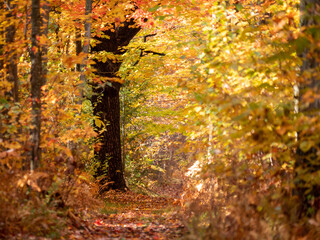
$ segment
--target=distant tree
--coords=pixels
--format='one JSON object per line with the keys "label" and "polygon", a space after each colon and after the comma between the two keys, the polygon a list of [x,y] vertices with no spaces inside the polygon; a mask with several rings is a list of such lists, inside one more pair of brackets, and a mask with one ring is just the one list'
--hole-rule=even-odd
{"label": "distant tree", "polygon": [[32,149],[31,152],[31,156],[30,169],[33,170],[39,167],[41,158],[40,140],[41,122],[41,87],[43,83],[42,66],[42,53],[39,40],[41,36],[41,27],[40,4],[40,0],[32,0],[31,21],[32,30],[31,35],[31,49],[30,53],[31,63],[31,88],[32,108],[31,113],[32,117],[31,122],[31,145]]}
{"label": "distant tree", "polygon": [[[43,36],[47,38],[48,37],[49,19],[50,11],[51,9],[50,4],[48,0],[45,0],[43,4],[42,3],[41,22],[41,31]],[[41,84],[45,84],[47,78],[48,68],[47,70],[48,60],[48,46],[43,44],[41,53],[42,55],[42,67],[43,83]]]}
{"label": "distant tree", "polygon": [[[7,81],[13,83],[13,86],[11,91],[10,91],[14,101],[17,102],[19,101],[18,90],[18,79],[17,60],[17,56],[16,52],[14,48],[14,44],[16,31],[16,27],[14,21],[9,21],[5,34],[5,39],[7,52],[6,53],[6,71]],[[16,5],[12,4],[10,0],[6,3],[7,12],[8,12],[6,16],[7,19],[13,19],[14,16],[13,11],[16,6]]]}
{"label": "distant tree", "polygon": [[[83,60],[81,65],[75,68],[79,68],[80,71],[82,71],[80,78],[81,81],[83,85],[82,92],[82,96],[83,94],[84,88],[85,86],[86,78],[84,74],[83,69],[87,64],[86,64],[88,59],[87,54],[89,53],[90,48],[91,28],[91,19],[90,15],[92,12],[92,0],[86,0],[85,11],[86,18],[84,26],[85,28],[85,37],[82,49],[82,52],[87,55]],[[80,42],[76,40],[76,46],[77,56],[79,53],[79,51],[81,47],[81,42],[79,43]],[[76,28],[76,37],[78,33]]]}
{"label": "distant tree", "polygon": [[[12,4],[12,1],[6,1],[0,5],[0,9],[7,22],[7,24],[1,29],[0,36],[2,40],[0,46],[0,75],[1,81],[7,82],[7,84],[3,84],[1,88],[2,93],[0,94],[0,98],[3,98],[4,103],[8,103],[7,107],[1,108],[0,125],[0,138],[5,139],[9,136],[5,136],[7,132],[4,126],[11,123],[8,123],[14,119],[8,114],[9,108],[8,109],[9,103],[13,102],[17,103],[19,100],[19,86],[17,62],[17,55],[15,47],[16,46],[15,41],[17,29],[16,22],[16,16],[15,12],[16,8],[16,4]],[[6,85],[9,84],[9,86]]]}
{"label": "distant tree", "polygon": [[[305,119],[304,123],[309,125],[302,128],[305,130],[299,132],[299,146],[297,150],[295,167],[296,173],[296,187],[300,202],[300,215],[309,214],[314,214],[313,207],[320,207],[320,182],[315,179],[314,177],[319,174],[320,166],[319,145],[320,147],[319,130],[317,127],[319,120],[320,100],[318,96],[320,91],[320,77],[319,72],[320,68],[320,49],[315,43],[319,42],[320,38],[319,30],[320,22],[320,0],[302,0],[300,3],[301,16],[300,21],[302,32],[301,38],[305,44],[304,49],[301,55],[303,62],[301,68],[300,97],[299,101],[300,103],[299,109],[302,114],[304,114]],[[313,121],[312,128],[310,125],[310,121]],[[314,97],[307,97],[307,95],[312,96]],[[315,121],[311,119],[318,119]]]}

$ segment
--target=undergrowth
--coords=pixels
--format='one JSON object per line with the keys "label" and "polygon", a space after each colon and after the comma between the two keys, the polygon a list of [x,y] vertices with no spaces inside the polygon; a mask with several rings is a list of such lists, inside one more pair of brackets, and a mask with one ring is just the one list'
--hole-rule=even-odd
{"label": "undergrowth", "polygon": [[96,186],[89,180],[89,176],[80,172],[78,177],[60,179],[57,175],[52,175],[42,172],[36,172],[30,173],[6,170],[2,169],[0,176],[0,238],[5,239],[22,239],[28,236],[46,237],[54,239],[58,239],[68,235],[67,226],[77,224],[78,216],[81,216],[82,211],[87,211],[89,206],[91,210],[101,207],[101,202],[95,198]]}

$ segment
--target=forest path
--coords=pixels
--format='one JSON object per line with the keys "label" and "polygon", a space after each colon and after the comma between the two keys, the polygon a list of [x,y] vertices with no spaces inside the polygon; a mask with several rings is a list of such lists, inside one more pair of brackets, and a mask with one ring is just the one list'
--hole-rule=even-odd
{"label": "forest path", "polygon": [[100,214],[88,216],[83,225],[88,226],[81,230],[74,231],[70,238],[71,239],[89,239],[104,240],[115,239],[119,240],[130,239],[154,240],[179,239],[183,234],[185,230],[184,226],[179,215],[179,208],[174,199],[167,197],[153,197],[140,194],[129,191],[124,193],[122,192],[110,191],[104,195],[105,207]]}

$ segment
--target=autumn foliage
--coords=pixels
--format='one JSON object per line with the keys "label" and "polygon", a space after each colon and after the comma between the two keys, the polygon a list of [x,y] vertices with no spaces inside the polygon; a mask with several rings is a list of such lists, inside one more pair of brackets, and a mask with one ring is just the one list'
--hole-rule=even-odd
{"label": "autumn foliage", "polygon": [[[43,236],[54,238],[72,236],[93,239],[101,233],[113,237],[125,236],[145,239],[149,237],[174,239],[182,236],[187,239],[320,239],[319,116],[319,2],[313,0],[265,1],[154,0],[116,1],[52,0],[40,1],[40,9],[35,1],[7,0],[0,4],[0,238]],[[157,220],[159,211],[170,219]],[[131,190],[125,194],[109,189]],[[130,224],[130,229],[122,226]]]}

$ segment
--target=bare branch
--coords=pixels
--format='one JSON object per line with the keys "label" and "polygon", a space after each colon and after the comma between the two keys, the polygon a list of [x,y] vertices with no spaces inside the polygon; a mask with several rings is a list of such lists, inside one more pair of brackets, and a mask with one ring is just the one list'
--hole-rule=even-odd
{"label": "bare branch", "polygon": [[145,56],[147,54],[152,54],[161,56],[165,56],[166,54],[165,53],[161,53],[149,50],[145,50],[141,51],[146,54],[142,55]]}
{"label": "bare branch", "polygon": [[158,33],[152,33],[154,34],[149,34],[144,36],[143,38],[143,42],[146,42],[147,40],[147,38],[154,36],[158,35],[156,34]]}
{"label": "bare branch", "polygon": [[11,11],[11,9],[8,3],[4,0],[3,1],[8,9],[9,10]]}

